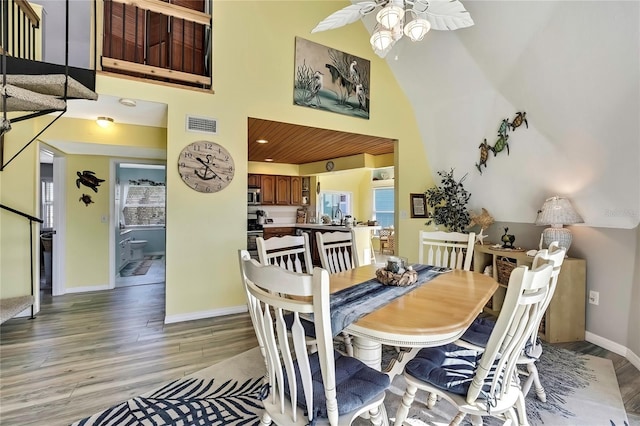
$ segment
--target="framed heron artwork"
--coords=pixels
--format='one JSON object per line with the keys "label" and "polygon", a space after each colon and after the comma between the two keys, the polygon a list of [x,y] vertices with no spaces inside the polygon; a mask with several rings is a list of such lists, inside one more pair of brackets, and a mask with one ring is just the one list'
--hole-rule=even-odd
{"label": "framed heron artwork", "polygon": [[348,115],[360,118],[369,119],[370,104],[370,61],[338,50],[296,37],[295,46],[294,104],[306,107]]}

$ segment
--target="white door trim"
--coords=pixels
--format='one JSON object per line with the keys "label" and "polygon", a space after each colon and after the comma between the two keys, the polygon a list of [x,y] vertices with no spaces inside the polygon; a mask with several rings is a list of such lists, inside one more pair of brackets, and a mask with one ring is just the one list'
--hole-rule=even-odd
{"label": "white door trim", "polygon": [[53,237],[52,260],[52,296],[64,295],[66,292],[66,288],[65,284],[66,280],[66,249],[66,211],[65,207],[66,193],[65,177],[66,175],[66,158],[58,155],[54,155],[53,163],[54,211],[54,222],[53,227],[56,232]]}

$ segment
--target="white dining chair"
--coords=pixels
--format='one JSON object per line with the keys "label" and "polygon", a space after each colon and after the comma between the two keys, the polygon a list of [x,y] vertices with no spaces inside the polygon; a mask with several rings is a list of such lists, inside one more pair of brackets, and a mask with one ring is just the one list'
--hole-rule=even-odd
{"label": "white dining chair", "polygon": [[356,244],[353,232],[339,232],[316,232],[316,239],[322,267],[327,270],[332,274],[355,268],[359,266]]}
{"label": "white dining chair", "polygon": [[[262,265],[275,265],[287,270],[294,272],[311,274],[313,269],[310,247],[309,237],[306,232],[299,236],[288,235],[280,237],[273,237],[266,239],[262,237],[257,237],[256,242],[259,260]],[[310,320],[302,319],[301,321],[305,331],[307,344],[313,353],[317,349],[317,345],[314,324]],[[285,314],[285,320],[289,329],[293,321],[293,314]]]}
{"label": "white dining chair", "polygon": [[407,386],[396,414],[395,425],[402,425],[407,416],[417,390],[421,389],[446,400],[457,408],[458,413],[449,425],[458,425],[467,414],[477,417],[486,416],[498,417],[510,424],[528,425],[524,397],[516,370],[517,361],[537,323],[538,317],[550,288],[552,266],[547,264],[533,270],[525,266],[517,267],[511,274],[502,309],[484,351],[478,351],[460,346],[453,343],[442,346],[421,349],[413,359],[407,363],[403,373]]}
{"label": "white dining chair", "polygon": [[431,231],[421,231],[419,233],[419,246],[418,263],[463,270],[470,271],[473,257],[475,240],[475,233],[466,234],[457,232]]}
{"label": "white dining chair", "polygon": [[[354,232],[316,232],[316,239],[322,268],[328,270],[330,274],[341,272],[358,267],[359,265]],[[351,336],[346,332],[342,332],[335,338],[344,344],[345,350],[348,356],[353,356],[353,346]]]}
{"label": "white dining chair", "polygon": [[288,235],[280,237],[273,237],[266,239],[262,237],[257,237],[256,242],[260,263],[265,264],[274,264],[290,271],[301,273],[311,273],[313,268],[312,261],[309,238],[308,234],[304,233],[299,236],[294,236]]}
{"label": "white dining chair", "polygon": [[[295,273],[273,265],[265,266],[252,259],[246,250],[239,250],[239,259],[242,279],[247,298],[248,308],[266,366],[265,389],[268,393],[263,401],[264,409],[260,424],[265,426],[274,423],[280,425],[349,425],[360,415],[367,414],[374,425],[388,425],[384,404],[385,392],[391,383],[388,376],[367,366],[357,359],[334,351],[331,331],[329,303],[329,272],[320,268],[315,268],[312,275]],[[312,355],[308,353],[300,315],[313,315],[317,334],[318,351]],[[284,317],[285,312],[292,312],[294,316],[291,340],[288,335]]]}
{"label": "white dining chair", "polygon": [[[540,250],[533,259],[532,270],[542,265],[548,264],[553,267],[550,279],[550,289],[536,319],[536,324],[524,349],[518,359],[517,364],[526,368],[527,379],[522,384],[523,393],[526,397],[533,383],[538,400],[546,403],[546,393],[540,381],[539,375],[536,364],[542,354],[542,345],[538,335],[539,327],[556,290],[558,278],[566,253],[566,249],[559,246],[559,242],[555,241],[550,244],[548,249]],[[495,325],[495,321],[487,317],[478,317],[461,337],[457,344],[477,350],[482,350],[486,347],[491,333]]]}

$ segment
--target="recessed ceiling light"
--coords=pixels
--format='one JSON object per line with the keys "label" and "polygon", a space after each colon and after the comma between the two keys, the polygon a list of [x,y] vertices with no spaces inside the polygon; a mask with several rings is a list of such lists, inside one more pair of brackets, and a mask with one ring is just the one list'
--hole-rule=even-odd
{"label": "recessed ceiling light", "polygon": [[112,124],[114,123],[114,119],[110,117],[107,117],[101,116],[97,118],[96,121],[98,125],[104,128],[108,127]]}
{"label": "recessed ceiling light", "polygon": [[275,161],[271,158],[267,158],[263,161],[268,162],[272,162]]}
{"label": "recessed ceiling light", "polygon": [[259,139],[255,141],[260,144],[264,144],[268,143],[268,140],[263,139]]}
{"label": "recessed ceiling light", "polygon": [[120,103],[125,106],[130,107],[136,107],[137,105],[136,101],[131,99],[124,98],[120,98],[122,99],[119,99],[119,103]]}

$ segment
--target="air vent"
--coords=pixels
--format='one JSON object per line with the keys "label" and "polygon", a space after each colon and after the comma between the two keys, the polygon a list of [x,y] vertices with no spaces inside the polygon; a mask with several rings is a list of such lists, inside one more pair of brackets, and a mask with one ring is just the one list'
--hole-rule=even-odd
{"label": "air vent", "polygon": [[186,130],[191,132],[195,132],[211,134],[217,134],[217,120],[212,118],[201,117],[191,116],[187,115],[186,118]]}

